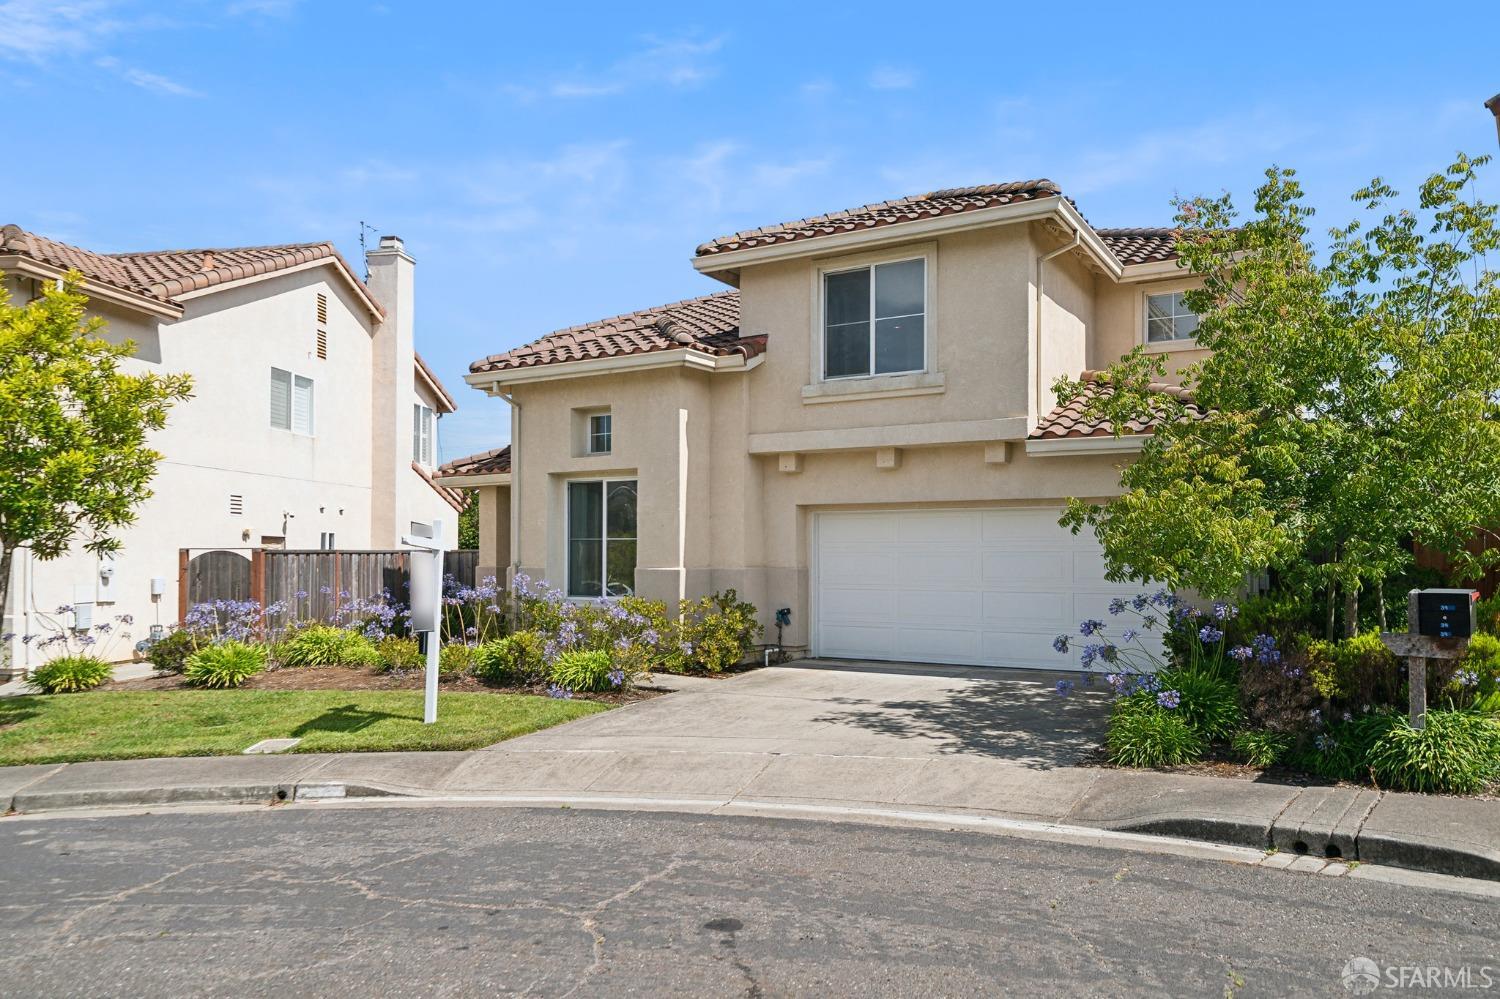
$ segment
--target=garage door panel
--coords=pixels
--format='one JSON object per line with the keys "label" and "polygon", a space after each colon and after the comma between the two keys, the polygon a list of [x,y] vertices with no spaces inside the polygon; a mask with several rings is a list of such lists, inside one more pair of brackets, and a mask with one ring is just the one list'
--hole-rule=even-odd
{"label": "garage door panel", "polygon": [[983,552],[983,578],[986,585],[998,584],[1005,586],[1027,587],[1050,584],[1067,583],[1073,579],[1073,562],[1065,551],[1024,551],[1005,549],[988,549]]}
{"label": "garage door panel", "polygon": [[822,629],[820,637],[824,655],[849,658],[897,659],[894,627],[885,626],[826,625]]}
{"label": "garage door panel", "polygon": [[1105,581],[1102,553],[1090,532],[1075,536],[1057,525],[1059,508],[984,510],[906,510],[897,512],[821,514],[815,522],[814,641],[819,655],[978,665],[1066,668],[1073,662],[1050,647],[1056,634],[1076,632],[1078,620],[1090,617],[1117,623],[1107,612],[1111,599],[1136,593],[1137,586]]}
{"label": "garage door panel", "polygon": [[1057,591],[987,591],[983,594],[982,620],[985,627],[998,627],[1052,630],[1054,636],[1059,629],[1071,629],[1075,624],[1073,594]]}
{"label": "garage door panel", "polygon": [[973,511],[946,511],[942,512],[910,512],[901,514],[898,521],[897,540],[902,544],[959,544],[972,545],[980,540],[980,515]]}
{"label": "garage door panel", "polygon": [[931,590],[903,590],[898,593],[896,603],[898,620],[903,624],[941,621],[972,623],[981,617],[983,594],[973,591],[935,589]]}
{"label": "garage door panel", "polygon": [[898,556],[894,551],[875,551],[834,548],[826,551],[820,562],[820,572],[828,583],[833,584],[852,582],[871,585],[894,585],[897,580]]}
{"label": "garage door panel", "polygon": [[1058,527],[1057,521],[1061,511],[1052,509],[995,509],[981,512],[981,540],[985,543],[1014,543],[1018,541],[1048,539],[1048,544],[1054,547],[1061,538],[1067,537],[1067,533]]}
{"label": "garage door panel", "polygon": [[978,658],[981,648],[980,633],[976,630],[962,630],[950,628],[918,628],[902,627],[897,630],[896,654],[899,658],[943,663],[972,662]]}
{"label": "garage door panel", "polygon": [[895,617],[899,592],[893,589],[846,588],[830,586],[820,592],[820,614],[824,611],[823,620],[835,621],[891,623]]}
{"label": "garage door panel", "polygon": [[980,557],[977,551],[946,551],[903,547],[896,555],[897,577],[905,585],[932,581],[978,585],[980,577]]}
{"label": "garage door panel", "polygon": [[897,513],[878,513],[847,516],[825,515],[819,521],[820,541],[827,544],[858,544],[862,545],[877,544],[891,545],[897,542]]}

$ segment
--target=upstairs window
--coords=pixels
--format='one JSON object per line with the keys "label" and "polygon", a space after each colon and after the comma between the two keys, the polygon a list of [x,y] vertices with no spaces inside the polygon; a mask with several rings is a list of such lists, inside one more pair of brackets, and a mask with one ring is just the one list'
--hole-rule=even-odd
{"label": "upstairs window", "polygon": [[587,449],[590,454],[609,454],[612,450],[612,415],[607,413],[589,415]]}
{"label": "upstairs window", "polygon": [[312,379],[273,367],[271,371],[270,388],[270,424],[272,428],[307,435],[313,434],[313,383]]}
{"label": "upstairs window", "polygon": [[925,370],[925,323],[926,259],[919,258],[826,274],[824,278],[824,379],[917,372]]}
{"label": "upstairs window", "polygon": [[433,409],[419,403],[414,405],[413,442],[413,460],[424,467],[433,466],[435,447],[435,422]]}
{"label": "upstairs window", "polygon": [[1146,297],[1146,343],[1164,343],[1195,339],[1200,318],[1186,306],[1182,292],[1151,294]]}

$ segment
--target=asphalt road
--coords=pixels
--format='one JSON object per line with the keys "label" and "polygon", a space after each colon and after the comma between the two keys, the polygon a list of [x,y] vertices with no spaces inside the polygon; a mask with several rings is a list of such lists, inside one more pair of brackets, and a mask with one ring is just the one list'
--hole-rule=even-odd
{"label": "asphalt road", "polygon": [[471,807],[418,809],[276,809],[0,823],[0,991],[9,996],[746,995],[1162,995],[1217,996],[1348,995],[1339,977],[1347,959],[1360,954],[1385,965],[1472,966],[1493,965],[1500,994],[1500,906],[1489,900],[1438,891],[1119,851],[1065,848],[981,834],[735,817]]}

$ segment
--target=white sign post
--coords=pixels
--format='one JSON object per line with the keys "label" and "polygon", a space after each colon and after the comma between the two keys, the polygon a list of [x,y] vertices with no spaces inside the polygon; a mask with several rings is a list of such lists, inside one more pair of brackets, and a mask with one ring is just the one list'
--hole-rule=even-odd
{"label": "white sign post", "polygon": [[[417,549],[411,556],[410,583],[410,628],[424,637],[426,652],[424,723],[431,724],[437,721],[437,701],[442,620],[443,521],[434,519],[430,527],[430,537],[418,535],[403,535],[402,544]],[[414,528],[424,526],[413,524]]]}

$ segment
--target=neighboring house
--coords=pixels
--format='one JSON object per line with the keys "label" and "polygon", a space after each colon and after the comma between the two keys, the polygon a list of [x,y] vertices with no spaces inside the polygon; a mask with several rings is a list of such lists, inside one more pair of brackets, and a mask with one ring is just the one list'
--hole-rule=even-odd
{"label": "neighboring house", "polygon": [[[15,305],[31,299],[69,268],[83,272],[91,313],[108,321],[108,338],[135,340],[136,352],[127,369],[191,373],[194,397],[171,410],[167,428],[151,440],[164,457],[136,523],[120,535],[124,547],[110,559],[78,551],[51,562],[17,557],[4,624],[13,666],[34,665],[41,657],[18,636],[75,623],[57,608],[92,603],[95,622],[132,615],[134,640],[147,636],[151,623],[174,624],[178,617],[179,548],[394,548],[411,523],[442,517],[452,525],[463,502],[461,494],[433,482],[440,416],[455,411],[455,402],[413,348],[414,262],[396,237],[386,237],[367,255],[368,281],[361,281],[330,243],[115,254],[94,253],[7,225],[0,230],[0,272]],[[131,643],[119,642],[111,651],[128,656]]]}
{"label": "neighboring house", "polygon": [[[1133,427],[1123,438],[1079,418],[1079,403],[1057,408],[1052,382],[1106,364],[1134,347],[1173,352],[1175,365],[1196,357],[1196,321],[1180,297],[1192,282],[1176,263],[1173,233],[1165,229],[1094,229],[1049,180],[943,191],[727,236],[699,246],[693,265],[736,289],[573,327],[471,365],[470,385],[511,402],[515,462],[492,484],[491,517],[509,508],[510,540],[486,545],[510,570],[552,582],[579,600],[633,593],[670,602],[732,587],[757,606],[768,627],[778,607],[792,611],[784,643],[826,656],[1021,666],[1059,666],[1051,640],[1135,589],[1106,581],[1101,551],[1090,533],[1074,536],[1056,523],[1066,497],[1103,498],[1119,492],[1118,472],[1150,427]],[[457,485],[467,473],[456,464],[442,480]]]}

